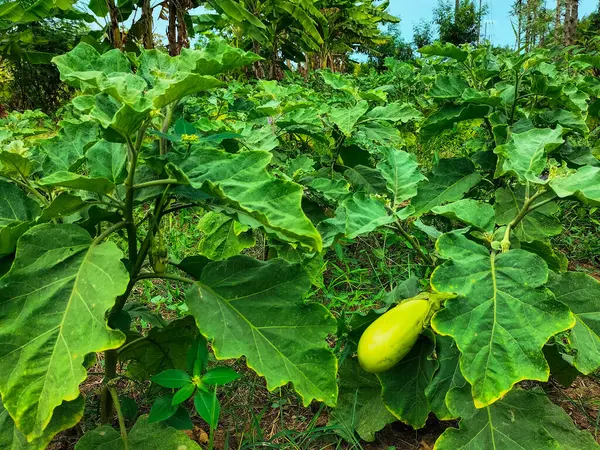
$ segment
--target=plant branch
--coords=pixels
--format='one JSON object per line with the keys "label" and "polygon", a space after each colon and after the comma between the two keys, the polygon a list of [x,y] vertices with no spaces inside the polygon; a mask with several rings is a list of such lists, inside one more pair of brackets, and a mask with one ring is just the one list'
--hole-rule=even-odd
{"label": "plant branch", "polygon": [[117,353],[120,354],[124,352],[128,349],[132,347],[134,345],[142,341],[144,341],[148,339],[148,336],[143,336],[128,343],[118,349],[117,348]]}
{"label": "plant branch", "polygon": [[116,390],[114,387],[107,387],[110,394],[117,413],[120,431],[124,446],[125,450],[128,450],[127,430],[126,429],[123,414],[121,409],[120,404]]}
{"label": "plant branch", "polygon": [[416,250],[423,260],[427,262],[430,266],[434,266],[436,264],[433,260],[430,255],[424,253],[419,243],[415,237],[407,232],[401,225],[398,220],[395,223],[396,229],[413,247]]}
{"label": "plant branch", "polygon": [[125,211],[124,209],[125,219],[127,223],[128,243],[128,253],[130,264],[137,259],[137,243],[135,222],[133,217],[134,189],[133,183],[137,164],[138,153],[130,138],[128,136],[127,141],[128,152],[130,157],[128,175],[124,183],[126,190]]}
{"label": "plant branch", "polygon": [[511,109],[510,120],[509,122],[511,126],[514,122],[514,118],[519,97],[518,93],[519,87],[520,78],[517,70],[516,72],[515,91],[513,104]]}
{"label": "plant branch", "polygon": [[[172,119],[173,112],[176,106],[176,103],[166,106],[166,114],[162,124],[161,131],[163,133],[167,133]],[[167,139],[161,136],[159,146],[161,156],[167,154]]]}
{"label": "plant branch", "polygon": [[127,221],[123,221],[113,225],[104,231],[95,238],[92,244],[92,245],[96,245],[98,244],[107,237],[114,232],[127,226]]}
{"label": "plant branch", "polygon": [[46,206],[50,204],[49,200],[40,193],[36,188],[32,186],[28,179],[21,175],[24,181],[21,181],[11,177],[9,177],[11,180],[20,185],[31,192],[33,194]]}
{"label": "plant branch", "polygon": [[135,190],[150,187],[162,185],[173,184],[184,184],[179,181],[179,180],[172,178],[167,178],[169,179],[164,179],[154,180],[137,184],[133,185],[133,189]]}
{"label": "plant branch", "polygon": [[134,282],[145,279],[154,279],[154,278],[171,280],[175,281],[184,282],[190,284],[196,283],[196,281],[188,278],[173,274],[159,273],[143,273],[138,275]]}
{"label": "plant branch", "polygon": [[184,204],[174,205],[173,207],[165,209],[166,210],[162,211],[161,216],[163,216],[177,211],[180,210],[188,208],[200,206],[199,205],[198,203],[186,203],[188,204]]}
{"label": "plant branch", "polygon": [[[545,193],[547,191],[540,190],[530,197],[526,199],[521,209],[512,221],[507,225],[505,233],[502,242],[501,240],[502,253],[507,252],[510,248],[510,235],[511,231],[526,215],[526,214],[532,210],[532,205],[534,201]],[[541,205],[536,205],[536,208],[540,206]],[[545,201],[540,203],[547,202]]]}

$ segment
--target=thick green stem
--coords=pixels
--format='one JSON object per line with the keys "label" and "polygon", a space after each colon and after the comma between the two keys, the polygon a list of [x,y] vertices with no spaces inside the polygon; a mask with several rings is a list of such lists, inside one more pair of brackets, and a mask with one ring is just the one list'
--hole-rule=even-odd
{"label": "thick green stem", "polygon": [[128,175],[124,183],[126,191],[125,208],[124,213],[127,224],[128,244],[128,253],[130,264],[137,260],[137,242],[135,222],[133,217],[134,209],[134,193],[135,191],[133,182],[137,165],[138,153],[130,139],[127,140],[130,158],[129,165],[129,170]]}
{"label": "thick green stem", "polygon": [[516,72],[515,91],[514,95],[515,95],[511,111],[509,122],[511,126],[514,122],[514,118],[518,101],[519,97],[518,93],[519,87],[520,78],[517,70]]}
{"label": "thick green stem", "polygon": [[[133,182],[137,165],[138,152],[141,147],[145,128],[143,127],[139,131],[137,138],[136,146],[132,143],[131,138],[127,137],[127,144],[129,164],[128,165],[128,174],[124,183],[126,191],[126,197],[124,207],[124,226],[127,230],[128,244],[128,255],[131,268],[137,258],[137,231],[133,217],[134,209],[134,193]],[[117,376],[117,351],[113,349],[105,351],[105,378],[106,384],[102,394],[101,411],[101,418],[104,423],[108,423],[113,413],[113,404],[111,396],[108,391],[108,382]],[[117,314],[119,314],[131,292],[132,286],[131,279],[138,275],[130,270],[130,282],[125,293],[117,298],[115,305],[112,309],[108,319],[109,326],[114,327],[114,320]]]}
{"label": "thick green stem", "polygon": [[135,190],[150,187],[162,185],[175,184],[182,184],[181,182],[176,179],[175,179],[167,178],[169,179],[164,179],[154,180],[146,182],[133,185],[133,189]]}
{"label": "thick green stem", "polygon": [[128,450],[127,430],[126,429],[124,419],[120,405],[120,404],[116,390],[114,387],[109,387],[108,389],[115,407],[117,413],[120,431],[125,450]]}
{"label": "thick green stem", "polygon": [[172,274],[160,273],[143,273],[139,274],[135,281],[146,279],[152,279],[157,278],[162,279],[166,279],[183,282],[191,284],[197,283],[194,280],[184,277]]}
{"label": "thick green stem", "polygon": [[395,224],[396,225],[396,229],[413,247],[418,253],[424,261],[428,263],[428,265],[432,266],[436,265],[430,255],[424,253],[417,239],[406,231],[397,220]]}
{"label": "thick green stem", "polygon": [[116,224],[110,227],[101,233],[95,238],[93,244],[91,245],[96,245],[103,241],[104,239],[114,232],[127,226],[127,222],[123,221]]}
{"label": "thick green stem", "polygon": [[507,252],[510,248],[510,234],[512,230],[529,212],[553,199],[547,201],[545,200],[539,204],[532,206],[534,201],[545,193],[546,191],[542,190],[538,190],[532,197],[526,198],[522,208],[511,222],[507,226],[504,235],[503,239],[501,243],[502,252]]}
{"label": "thick green stem", "polygon": [[[166,114],[161,128],[161,132],[167,134],[172,118],[173,112],[175,108],[176,104],[166,106]],[[160,154],[163,155],[167,153],[167,149],[168,143],[167,138],[161,137],[159,146],[160,150]]]}
{"label": "thick green stem", "polygon": [[107,424],[111,422],[113,414],[113,402],[109,391],[108,384],[117,374],[116,367],[117,369],[117,351],[114,349],[105,352],[104,364],[105,366],[105,378],[104,380],[105,384],[101,398],[101,424]]}

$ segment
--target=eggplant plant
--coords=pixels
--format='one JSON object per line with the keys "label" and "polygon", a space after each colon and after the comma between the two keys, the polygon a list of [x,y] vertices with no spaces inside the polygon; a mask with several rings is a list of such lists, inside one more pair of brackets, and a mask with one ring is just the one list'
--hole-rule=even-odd
{"label": "eggplant plant", "polygon": [[[101,55],[85,43],[55,60],[63,80],[82,91],[72,100],[73,118],[62,120],[58,134],[34,147],[14,146],[0,150],[0,445],[7,448],[45,448],[54,435],[82,420],[84,402],[78,388],[99,353],[105,366],[100,427],[83,435],[76,448],[98,448],[111,442],[118,448],[146,448],[157,439],[166,448],[199,448],[178,427],[176,421],[191,423],[184,401],[194,396],[196,411],[215,429],[218,400],[206,368],[206,338],[217,360],[245,358],[247,366],[265,379],[268,390],[290,384],[305,406],[316,400],[330,408],[330,424],[344,439],[373,441],[378,431],[397,420],[420,430],[432,414],[440,420],[460,420],[458,427],[448,427],[436,443],[436,449],[487,448],[597,448],[593,436],[576,428],[566,413],[548,399],[540,387],[525,389],[521,381],[546,382],[553,373],[565,381],[600,369],[599,282],[587,274],[569,271],[567,258],[552,245],[551,237],[561,233],[560,210],[575,203],[600,206],[600,165],[594,151],[600,82],[587,74],[595,58],[566,58],[543,50],[521,55],[435,44],[421,50],[427,57],[411,68],[390,62],[390,74],[359,80],[324,71],[308,83],[220,81],[221,74],[258,60],[256,55],[214,41],[204,50],[185,50],[175,58],[152,49],[137,56],[112,50]],[[329,249],[368,234],[393,233],[416,254],[419,279],[400,280],[386,296],[383,308],[336,318],[324,305],[304,300],[312,287],[321,285]],[[177,262],[168,259],[160,221],[180,209],[202,207],[200,253]],[[169,322],[131,299],[137,282],[147,279],[166,279],[185,284],[188,316]],[[141,416],[129,431],[122,419],[117,365],[125,366],[127,377],[179,392],[161,395],[148,416]],[[434,155],[431,169],[418,163],[420,147],[461,123],[476,127],[476,138],[450,159]],[[239,254],[255,244],[256,234],[264,236],[267,250],[264,261]],[[139,316],[153,324],[147,335],[140,335],[131,324]],[[382,366],[377,358],[388,342],[391,357]],[[224,369],[222,382],[232,381],[236,375]],[[117,412],[120,432],[109,426]]]}
{"label": "eggplant plant", "polygon": [[[336,359],[324,338],[336,331],[336,321],[323,305],[302,301],[311,284],[302,268],[280,259],[262,262],[243,255],[213,262],[202,256],[177,262],[178,273],[163,272],[161,265],[148,261],[163,217],[183,208],[201,205],[208,211],[225,212],[248,228],[261,229],[282,241],[317,252],[323,247],[321,237],[301,208],[302,188],[293,182],[277,179],[266,170],[272,155],[264,150],[229,153],[192,140],[183,149],[172,149],[166,136],[177,103],[185,97],[225,85],[214,76],[252,62],[259,57],[216,41],[201,51],[186,50],[174,59],[154,49],[137,56],[115,50],[102,54],[83,42],[72,51],[54,59],[64,81],[82,90],[72,103],[81,117],[63,121],[57,135],[29,152],[2,151],[1,196],[3,275],[0,284],[0,373],[2,448],[44,448],[56,433],[77,423],[82,418],[84,405],[79,388],[96,353],[103,352],[106,378],[100,413],[104,423],[111,422],[118,397],[114,384],[119,363],[128,362],[128,376],[144,381],[168,369],[185,369],[186,353],[200,332],[191,316],[166,324],[160,317],[148,336],[140,336],[131,329],[132,319],[153,314],[128,300],[139,280],[161,278],[190,283],[186,302],[219,359],[246,357],[248,365],[266,378],[270,390],[291,382],[306,404],[316,399],[333,407],[337,398]],[[119,448],[145,448],[157,439],[167,448],[198,448],[198,444],[162,422],[155,423],[142,416],[128,434],[122,427]],[[114,439],[113,433],[92,432],[77,448],[92,448]],[[227,228],[233,221],[218,226]]]}

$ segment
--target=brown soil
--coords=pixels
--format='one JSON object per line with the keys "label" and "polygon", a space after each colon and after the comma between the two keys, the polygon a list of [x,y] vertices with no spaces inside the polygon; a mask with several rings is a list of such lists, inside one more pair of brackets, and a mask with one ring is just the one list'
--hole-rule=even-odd
{"label": "brown soil", "polygon": [[[219,428],[215,434],[215,449],[240,448],[242,444],[257,444],[261,443],[283,449],[319,450],[344,448],[350,450],[358,447],[348,444],[339,445],[339,439],[331,430],[327,430],[328,410],[317,404],[303,407],[291,389],[282,389],[278,392],[269,392],[264,385],[263,380],[245,367],[242,361],[236,361],[232,367],[245,375],[231,387],[223,389],[220,399],[222,412]],[[591,433],[600,442],[597,430],[598,411],[600,404],[600,381],[595,377],[578,377],[570,387],[565,388],[553,380],[543,385],[551,400],[564,409],[578,427]],[[387,426],[377,434],[376,442],[370,443],[361,442],[363,450],[386,450],[393,446],[397,450],[432,450],[437,439],[447,427],[457,427],[457,421],[440,422],[432,415],[423,429],[415,431],[410,427],[398,422]],[[97,420],[98,400],[102,385],[102,377],[93,373],[99,371],[99,364],[90,369],[90,375],[80,389],[86,398],[86,416]],[[77,426],[58,435],[48,448],[52,450],[71,450],[84,432],[97,425],[92,422],[81,422]],[[185,432],[205,448],[208,441],[209,427],[197,415],[193,415],[194,429]],[[139,414],[148,413],[148,407],[142,397],[135,398],[136,393],[135,386],[130,382],[123,380],[118,385],[119,392],[132,396],[141,405]],[[187,410],[192,411],[193,407],[190,403]],[[314,430],[325,429],[325,433]],[[115,420],[114,427],[119,428]]]}

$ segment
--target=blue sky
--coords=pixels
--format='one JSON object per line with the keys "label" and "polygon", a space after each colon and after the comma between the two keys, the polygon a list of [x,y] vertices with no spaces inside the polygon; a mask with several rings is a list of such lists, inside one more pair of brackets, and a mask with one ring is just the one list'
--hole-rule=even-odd
{"label": "blue sky", "polygon": [[[515,40],[510,20],[510,9],[515,0],[483,0],[483,3],[488,5],[488,13],[484,20],[488,21],[487,28],[488,32],[487,36],[493,44],[501,46],[508,45],[513,46]],[[403,36],[407,41],[411,41],[413,26],[418,23],[421,19],[431,20],[433,11],[439,0],[390,0],[389,12],[401,18],[400,28]],[[579,5],[579,9],[580,17],[588,14],[595,10],[599,0],[580,0]],[[551,0],[546,0],[548,7],[553,8],[556,2]]]}

